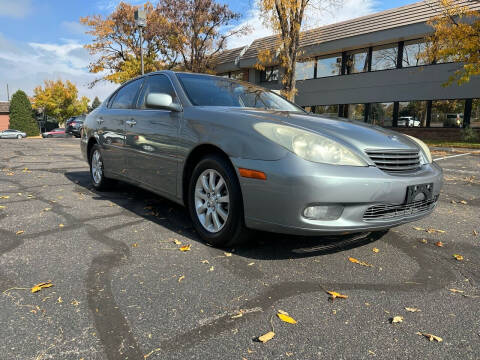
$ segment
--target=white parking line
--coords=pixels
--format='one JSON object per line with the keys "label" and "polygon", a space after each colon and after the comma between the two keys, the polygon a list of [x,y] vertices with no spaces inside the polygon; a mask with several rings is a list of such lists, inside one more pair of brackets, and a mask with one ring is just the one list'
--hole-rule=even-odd
{"label": "white parking line", "polygon": [[463,156],[469,155],[472,153],[463,153],[465,154],[460,154],[448,156],[443,157],[435,159],[432,160],[437,161],[451,158]]}

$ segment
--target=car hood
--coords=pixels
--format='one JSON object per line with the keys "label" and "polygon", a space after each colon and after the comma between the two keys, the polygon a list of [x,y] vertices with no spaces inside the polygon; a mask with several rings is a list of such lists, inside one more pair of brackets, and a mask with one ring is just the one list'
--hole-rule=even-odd
{"label": "car hood", "polygon": [[397,149],[398,150],[419,149],[415,142],[404,135],[381,127],[343,118],[339,118],[327,117],[319,115],[258,109],[238,108],[225,108],[221,111],[232,113],[253,119],[257,122],[261,121],[282,124],[304,129],[323,135],[340,142],[349,144],[361,150]]}

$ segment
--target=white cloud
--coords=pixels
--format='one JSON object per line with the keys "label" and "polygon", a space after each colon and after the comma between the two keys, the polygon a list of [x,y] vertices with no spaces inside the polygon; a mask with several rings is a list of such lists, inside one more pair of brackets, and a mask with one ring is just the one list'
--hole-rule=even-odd
{"label": "white cloud", "polygon": [[7,100],[6,84],[9,83],[10,95],[18,89],[22,89],[29,95],[33,95],[33,90],[36,86],[43,85],[44,80],[55,80],[60,79],[64,81],[69,80],[77,85],[80,96],[86,96],[92,99],[96,96],[103,100],[119,85],[103,82],[99,83],[91,90],[87,85],[99,76],[91,73],[86,69],[91,59],[87,51],[77,42],[73,40],[63,40],[61,44],[49,43],[13,43],[0,34],[0,101]]}
{"label": "white cloud", "polygon": [[24,18],[30,14],[32,7],[31,0],[0,0],[0,17]]}
{"label": "white cloud", "polygon": [[[377,0],[340,0],[341,5],[337,7],[328,7],[323,9],[319,9],[312,7],[307,8],[302,28],[303,30],[322,26],[367,15],[376,11]],[[247,14],[245,20],[235,28],[242,26],[247,25],[253,30],[247,35],[243,35],[239,37],[229,39],[228,48],[234,48],[251,44],[256,39],[274,34],[272,29],[265,26],[259,9],[258,2],[255,2],[254,6]]]}
{"label": "white cloud", "polygon": [[85,26],[76,21],[62,21],[60,25],[65,30],[71,34],[75,35],[79,35],[84,34],[87,29]]}

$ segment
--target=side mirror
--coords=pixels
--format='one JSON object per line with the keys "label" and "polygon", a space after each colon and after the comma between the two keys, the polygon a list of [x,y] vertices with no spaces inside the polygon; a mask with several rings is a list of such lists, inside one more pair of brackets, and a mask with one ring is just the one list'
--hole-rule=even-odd
{"label": "side mirror", "polygon": [[179,112],[183,110],[179,104],[173,103],[173,99],[169,94],[161,93],[151,93],[147,95],[146,103],[146,107],[154,109],[161,109]]}

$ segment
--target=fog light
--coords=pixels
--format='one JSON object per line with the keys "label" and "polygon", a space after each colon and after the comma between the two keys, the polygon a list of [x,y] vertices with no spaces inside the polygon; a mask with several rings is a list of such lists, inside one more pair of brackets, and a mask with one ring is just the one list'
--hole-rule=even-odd
{"label": "fog light", "polygon": [[344,207],[341,205],[325,205],[323,206],[310,206],[305,209],[303,214],[305,218],[315,220],[334,220],[338,219],[341,215]]}

